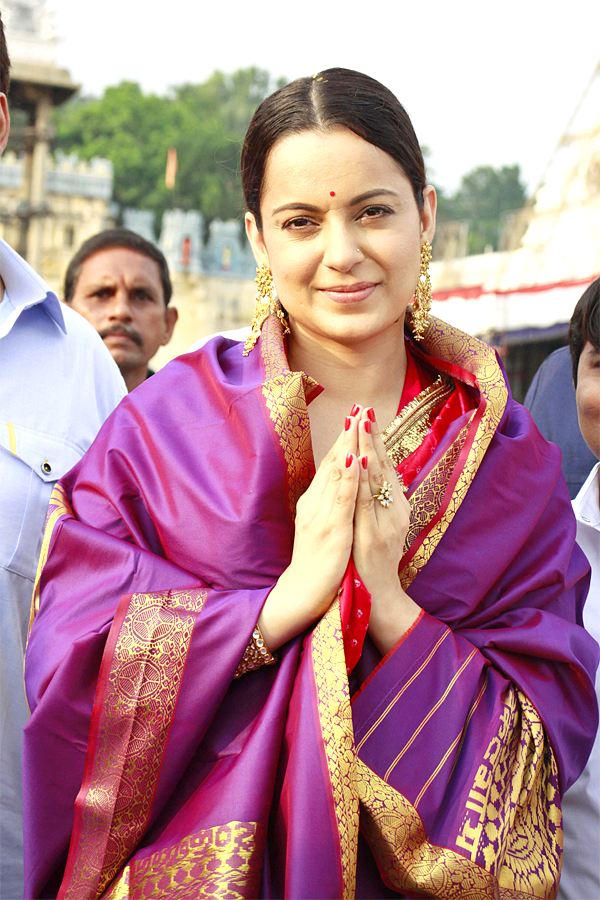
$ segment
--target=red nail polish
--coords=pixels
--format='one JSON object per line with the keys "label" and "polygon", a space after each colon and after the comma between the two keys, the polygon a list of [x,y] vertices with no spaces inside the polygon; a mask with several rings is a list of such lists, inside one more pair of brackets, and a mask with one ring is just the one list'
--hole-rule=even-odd
{"label": "red nail polish", "polygon": [[356,404],[354,404],[351,411],[351,416],[356,416],[359,411],[360,407]]}
{"label": "red nail polish", "polygon": [[367,457],[366,455],[361,457],[361,464],[364,470],[368,468],[368,455]]}
{"label": "red nail polish", "polygon": [[364,420],[364,428],[366,433],[371,434],[371,422],[369,419],[365,419],[367,420]]}
{"label": "red nail polish", "polygon": [[348,431],[350,427],[351,422],[351,418],[349,417],[345,417],[345,431]]}
{"label": "red nail polish", "polygon": [[348,453],[346,459],[346,468],[349,468],[352,464],[354,457],[353,453]]}
{"label": "red nail polish", "polygon": [[371,407],[367,409],[367,415],[369,419],[373,422],[375,421],[375,416],[374,409]]}

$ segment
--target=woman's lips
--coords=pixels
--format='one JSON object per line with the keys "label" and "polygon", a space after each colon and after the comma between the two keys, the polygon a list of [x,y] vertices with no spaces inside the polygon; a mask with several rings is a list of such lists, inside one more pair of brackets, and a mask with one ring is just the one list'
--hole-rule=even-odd
{"label": "woman's lips", "polygon": [[363,283],[365,282],[346,286],[338,286],[321,289],[321,292],[334,302],[341,304],[346,304],[360,302],[365,300],[369,297],[376,287],[377,283]]}

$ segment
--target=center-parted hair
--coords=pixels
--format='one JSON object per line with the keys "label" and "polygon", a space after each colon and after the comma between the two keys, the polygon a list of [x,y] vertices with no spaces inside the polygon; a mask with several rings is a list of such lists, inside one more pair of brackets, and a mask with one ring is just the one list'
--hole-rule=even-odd
{"label": "center-parted hair", "polygon": [[64,301],[71,303],[82,267],[86,260],[96,253],[107,249],[120,248],[132,250],[148,257],[156,262],[159,268],[165,306],[169,304],[172,294],[172,287],[167,262],[163,254],[158,247],[138,234],[124,228],[114,228],[99,233],[86,240],[80,247],[70,262],[65,275],[64,290]]}
{"label": "center-parted hair", "polygon": [[408,114],[392,92],[376,80],[362,73],[342,68],[330,68],[313,77],[300,78],[274,93],[263,101],[256,111],[246,134],[241,157],[241,177],[247,208],[255,217],[258,228],[262,229],[260,203],[268,155],[276,142],[287,135],[309,130],[326,131],[336,126],[343,126],[390,155],[399,165],[411,183],[417,206],[423,207],[423,190],[426,184],[425,167],[421,149]]}

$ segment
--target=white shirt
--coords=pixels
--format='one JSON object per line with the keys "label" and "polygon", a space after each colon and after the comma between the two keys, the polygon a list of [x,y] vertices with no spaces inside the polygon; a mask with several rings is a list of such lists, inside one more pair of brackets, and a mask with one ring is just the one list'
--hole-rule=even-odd
{"label": "white shirt", "polygon": [[[590,758],[580,778],[568,791],[563,798],[564,853],[561,879],[558,897],[564,900],[600,900],[600,734],[596,738]],[[584,625],[591,635],[600,643],[600,506],[599,499],[600,477],[600,462],[592,470],[573,502],[573,507],[577,521],[577,542],[586,555],[591,565],[591,579],[588,597],[583,612]],[[596,691],[600,701],[600,673],[596,674]]]}
{"label": "white shirt", "polygon": [[0,303],[0,897],[22,897],[21,758],[22,730],[28,716],[23,687],[22,667],[30,605],[46,512],[54,483],[78,461],[90,445],[104,420],[127,392],[124,381],[109,352],[92,326],[73,310],[62,304],[37,274],[4,241],[0,240],[0,272],[6,288]]}

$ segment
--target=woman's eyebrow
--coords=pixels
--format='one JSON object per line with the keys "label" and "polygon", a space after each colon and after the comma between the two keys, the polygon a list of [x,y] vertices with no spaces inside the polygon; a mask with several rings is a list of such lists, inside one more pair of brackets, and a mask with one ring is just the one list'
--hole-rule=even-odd
{"label": "woman's eyebrow", "polygon": [[398,197],[397,193],[391,190],[382,188],[369,191],[362,194],[351,200],[349,205],[355,205],[378,196],[387,196]]}
{"label": "woman's eyebrow", "polygon": [[277,208],[272,211],[272,215],[275,215],[280,212],[287,210],[304,210],[314,212],[318,212],[319,208],[313,205],[297,202],[293,203],[285,204]]}

